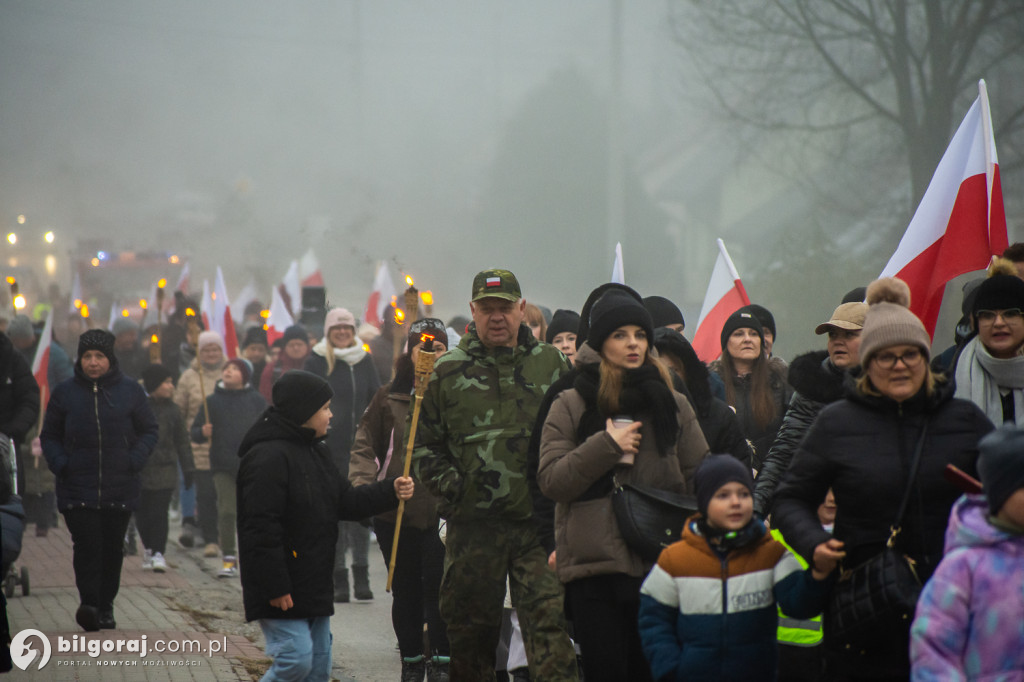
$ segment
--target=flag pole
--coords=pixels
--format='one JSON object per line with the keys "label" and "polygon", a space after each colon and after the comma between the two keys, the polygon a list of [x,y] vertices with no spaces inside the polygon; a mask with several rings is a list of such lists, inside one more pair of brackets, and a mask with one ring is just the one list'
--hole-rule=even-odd
{"label": "flag pole", "polygon": [[[433,336],[425,334],[420,337],[424,344],[418,354],[415,367],[416,387],[413,398],[414,404],[407,440],[406,450],[403,469],[403,477],[410,476],[411,463],[422,400],[424,394],[431,375],[436,358],[436,354],[433,348]],[[393,578],[398,548],[399,537],[405,504],[405,500],[399,500],[388,570],[386,585],[386,592],[391,592]]]}

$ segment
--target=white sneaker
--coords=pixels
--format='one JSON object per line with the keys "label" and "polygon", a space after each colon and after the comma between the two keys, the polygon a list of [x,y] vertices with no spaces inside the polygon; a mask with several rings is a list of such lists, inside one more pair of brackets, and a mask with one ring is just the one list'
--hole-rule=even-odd
{"label": "white sneaker", "polygon": [[152,557],[152,570],[156,573],[164,573],[167,569],[167,564],[162,553],[156,552]]}
{"label": "white sneaker", "polygon": [[224,556],[223,565],[218,573],[218,577],[225,578],[230,578],[238,576],[237,562],[234,556]]}
{"label": "white sneaker", "polygon": [[141,566],[143,570],[152,570],[154,567],[153,558],[153,554],[152,550],[146,549],[143,556]]}

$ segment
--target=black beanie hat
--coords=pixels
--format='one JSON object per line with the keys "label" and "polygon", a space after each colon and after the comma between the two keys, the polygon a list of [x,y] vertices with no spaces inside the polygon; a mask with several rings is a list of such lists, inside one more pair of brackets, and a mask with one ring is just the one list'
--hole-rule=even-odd
{"label": "black beanie hat", "polygon": [[727,483],[736,482],[743,484],[753,494],[754,484],[750,468],[731,455],[723,454],[710,454],[701,462],[694,475],[694,485],[698,508],[701,515],[706,519],[709,502],[717,491]]}
{"label": "black beanie hat", "polygon": [[253,368],[252,363],[245,358],[239,356],[228,360],[224,365],[232,364],[236,366],[242,375],[243,385],[248,384],[252,378]]}
{"label": "black beanie hat", "polygon": [[240,347],[244,349],[254,344],[266,346],[268,345],[266,331],[260,326],[252,326],[246,332],[243,341]]}
{"label": "black beanie hat", "polygon": [[557,309],[553,315],[550,323],[547,328],[545,341],[550,344],[558,334],[568,332],[574,334],[578,333],[580,319],[580,315],[574,311],[563,309]]}
{"label": "black beanie hat", "polygon": [[286,345],[292,340],[301,340],[308,345],[309,343],[309,337],[306,328],[300,324],[295,324],[286,328],[283,335],[284,343]]}
{"label": "black beanie hat", "polygon": [[1017,489],[1024,487],[1024,430],[1011,424],[1006,424],[984,437],[979,444],[978,469],[991,514],[996,516],[1007,500]]}
{"label": "black beanie hat", "polygon": [[449,344],[446,326],[443,321],[437,318],[420,318],[413,323],[409,328],[409,332],[407,340],[407,352],[411,351],[420,341],[424,334],[432,336],[434,341],[444,345],[447,350]]}
{"label": "black beanie hat", "polygon": [[995,274],[983,281],[975,291],[972,309],[972,316],[976,316],[979,310],[1003,310],[1015,308],[1024,309],[1024,281],[1016,276],[1005,274]]}
{"label": "black beanie hat", "polygon": [[80,335],[77,354],[79,359],[87,352],[93,350],[103,353],[110,361],[112,365],[116,362],[114,351],[115,337],[111,332],[103,329],[90,329]]}
{"label": "black beanie hat", "polygon": [[282,375],[272,388],[272,404],[282,416],[300,426],[304,424],[326,403],[332,399],[333,391],[325,379],[315,374],[302,370],[289,370]]}
{"label": "black beanie hat", "polygon": [[146,393],[151,394],[156,390],[169,378],[173,377],[172,372],[161,364],[151,364],[142,370],[141,377]]}
{"label": "black beanie hat", "polygon": [[601,285],[593,290],[588,296],[580,313],[580,323],[577,332],[576,346],[578,350],[588,339],[589,335],[591,313],[591,309],[600,298],[606,293],[613,290],[621,291],[626,293],[633,297],[637,302],[642,304],[642,297],[634,290],[626,285],[612,282]]}
{"label": "black beanie hat", "polygon": [[769,331],[772,335],[773,339],[777,339],[777,334],[774,317],[768,309],[758,304],[750,304],[741,309],[753,314],[761,324],[763,330]]}
{"label": "black beanie hat", "polygon": [[720,337],[720,341],[723,354],[727,346],[728,339],[735,330],[742,328],[749,328],[754,330],[761,339],[762,350],[764,343],[763,329],[761,324],[755,315],[744,307],[731,314],[724,324]]}
{"label": "black beanie hat", "polygon": [[857,287],[844,294],[840,304],[852,302],[866,302],[866,286],[860,286],[862,287]]}
{"label": "black beanie hat", "polygon": [[653,325],[650,314],[638,300],[626,292],[611,290],[602,295],[591,308],[589,330],[586,342],[599,354],[604,342],[616,329],[628,325],[637,325],[646,332],[649,345],[654,345]]}
{"label": "black beanie hat", "polygon": [[651,315],[654,327],[664,327],[674,324],[681,324],[685,326],[685,320],[679,308],[671,301],[663,296],[647,296],[643,300],[643,304]]}

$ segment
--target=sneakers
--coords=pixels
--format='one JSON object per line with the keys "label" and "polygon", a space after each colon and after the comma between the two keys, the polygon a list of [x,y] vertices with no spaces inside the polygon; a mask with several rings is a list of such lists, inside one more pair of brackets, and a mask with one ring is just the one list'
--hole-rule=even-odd
{"label": "sneakers", "polygon": [[222,568],[218,571],[218,577],[223,578],[232,578],[238,576],[237,560],[232,556],[225,556],[224,559]]}
{"label": "sneakers", "polygon": [[[157,552],[152,555],[151,562],[151,568],[156,573],[164,573],[167,569],[167,563],[162,553]],[[147,549],[147,554],[150,552]]]}
{"label": "sneakers", "polygon": [[211,558],[216,557],[220,555],[220,550],[219,546],[215,543],[208,543],[205,547],[203,552],[203,556],[207,558]]}
{"label": "sneakers", "polygon": [[154,556],[152,550],[146,549],[143,556],[141,567],[144,570],[151,570],[155,567],[153,562]]}
{"label": "sneakers", "polygon": [[195,543],[193,524],[186,520],[182,522],[181,531],[178,541],[181,546],[185,548],[192,548]]}

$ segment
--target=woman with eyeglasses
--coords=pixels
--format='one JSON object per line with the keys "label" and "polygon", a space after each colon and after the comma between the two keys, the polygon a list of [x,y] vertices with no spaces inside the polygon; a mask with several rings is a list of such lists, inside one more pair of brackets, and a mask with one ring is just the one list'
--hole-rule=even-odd
{"label": "woman with eyeglasses", "polygon": [[1012,262],[999,258],[990,268],[990,276],[978,286],[971,312],[971,321],[977,335],[964,346],[955,364],[956,397],[973,401],[995,424],[1010,423],[1024,425],[1024,320],[1021,313],[1024,306],[1024,282],[1017,275]]}
{"label": "woman with eyeglasses", "polygon": [[[928,580],[942,556],[949,511],[962,491],[944,476],[949,463],[975,477],[979,440],[994,426],[975,404],[953,397],[953,385],[929,369],[930,337],[921,321],[908,308],[910,290],[903,281],[887,277],[872,283],[866,296],[869,304],[860,340],[861,373],[848,379],[845,398],[825,406],[800,445],[776,493],[773,520],[789,544],[809,562],[841,557],[843,568],[853,568],[882,551],[898,514],[903,494],[909,483],[911,492],[895,548],[913,558],[922,583]],[[910,673],[908,649],[910,620],[895,619],[887,626],[878,628],[877,639],[862,651],[846,651],[824,631],[829,679],[907,680]],[[832,535],[823,529],[816,511],[830,487],[838,510]],[[918,445],[921,453],[917,472],[912,482],[907,481]]]}

